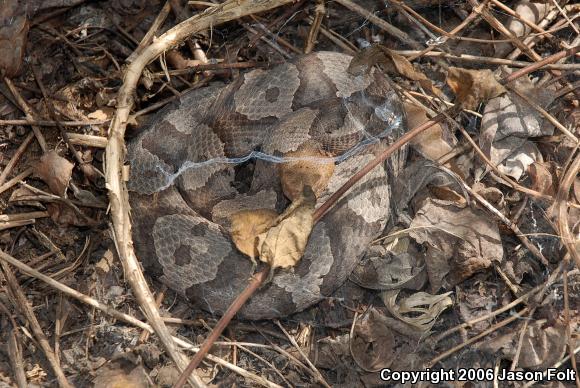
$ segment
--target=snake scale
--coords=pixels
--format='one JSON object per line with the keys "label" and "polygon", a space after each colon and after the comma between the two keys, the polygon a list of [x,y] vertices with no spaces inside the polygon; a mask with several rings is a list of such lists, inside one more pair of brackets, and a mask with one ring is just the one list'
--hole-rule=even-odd
{"label": "snake scale", "polygon": [[[351,153],[337,164],[327,187],[317,200],[317,207],[355,172],[389,144],[406,123],[401,104],[385,76],[375,69],[356,75],[347,72],[351,56],[330,52],[315,52],[294,59],[267,70],[258,69],[247,72],[228,84],[218,83],[186,93],[178,101],[156,114],[128,145],[128,158],[131,165],[129,188],[136,251],[148,273],[195,305],[212,313],[221,314],[248,283],[252,267],[250,260],[235,249],[228,231],[228,215],[243,209],[270,208],[281,212],[289,203],[281,192],[276,165],[268,162],[266,156],[279,157],[308,145],[314,145],[329,155],[344,156],[368,139],[383,139]],[[238,314],[244,319],[266,319],[285,316],[304,309],[331,295],[347,278],[371,241],[383,230],[390,215],[390,180],[400,169],[404,156],[403,150],[387,163],[378,166],[363,178],[314,226],[302,259],[294,268],[277,270],[271,282],[259,289]],[[253,162],[246,162],[247,156],[258,150],[262,156]]]}

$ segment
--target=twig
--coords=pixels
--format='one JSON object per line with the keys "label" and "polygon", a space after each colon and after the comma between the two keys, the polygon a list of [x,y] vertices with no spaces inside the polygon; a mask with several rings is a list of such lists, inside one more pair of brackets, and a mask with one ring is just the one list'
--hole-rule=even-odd
{"label": "twig", "polygon": [[210,334],[205,340],[200,349],[193,358],[176,383],[175,382],[174,388],[179,388],[183,387],[189,376],[197,367],[210,350],[214,343],[219,337],[231,320],[239,310],[267,278],[270,270],[270,267],[266,265],[262,270],[254,275],[247,286],[236,298],[228,308],[216,325]]}
{"label": "twig", "polygon": [[15,166],[18,161],[34,137],[34,133],[30,133],[23,141],[16,151],[12,157],[10,161],[6,166],[0,175],[0,186],[5,183],[7,177]]}
{"label": "twig", "polygon": [[570,26],[575,32],[576,34],[580,34],[580,30],[578,28],[571,20],[568,16],[566,12],[562,8],[556,0],[552,0],[552,1],[561,14],[562,14]]}
{"label": "twig", "polygon": [[326,381],[320,372],[316,367],[304,353],[298,344],[293,336],[288,333],[280,323],[279,321],[274,322],[286,336],[290,341],[291,343],[296,349],[300,354],[314,373],[319,383],[328,388],[330,388],[330,386]]}
{"label": "twig", "polygon": [[567,200],[571,185],[572,185],[580,169],[580,154],[579,152],[566,171],[561,180],[556,197],[556,202],[555,207],[558,211],[558,230],[564,244],[568,252],[575,262],[577,267],[580,268],[580,254],[576,246],[576,240],[570,230],[568,223],[568,211]]}
{"label": "twig", "polygon": [[33,173],[33,168],[29,167],[19,174],[0,186],[0,194],[4,192],[20,182],[27,177]]}
{"label": "twig", "polygon": [[67,136],[69,137],[71,143],[74,144],[91,147],[100,148],[106,148],[107,142],[107,138],[102,136],[88,135],[75,133],[67,132]]}
{"label": "twig", "polygon": [[52,348],[51,348],[47,338],[24,294],[13,273],[9,266],[6,262],[2,261],[0,265],[2,268],[9,287],[18,305],[17,307],[26,318],[30,324],[32,331],[52,369],[56,377],[60,387],[68,388],[73,386],[68,381],[58,361]]}
{"label": "twig", "polygon": [[[0,126],[11,125],[27,125],[44,126],[51,127],[58,126],[56,121],[46,120],[20,119],[8,119],[6,120],[0,120]],[[58,122],[63,126],[96,126],[106,124],[111,120],[90,120],[88,121],[66,121]]]}
{"label": "twig", "polygon": [[313,50],[319,34],[320,30],[321,23],[323,18],[326,13],[325,5],[323,0],[317,0],[315,8],[315,15],[310,27],[309,33],[306,42],[304,50],[305,54],[309,53]]}
{"label": "twig", "polygon": [[150,27],[145,35],[141,40],[136,48],[126,60],[127,63],[131,63],[143,51],[145,47],[149,45],[154,38],[156,33],[163,24],[168,16],[171,9],[169,1],[166,1],[164,5],[158,14],[156,18]]}
{"label": "twig", "polygon": [[423,46],[408,35],[408,34],[370,12],[364,8],[357,4],[349,0],[335,0],[335,2],[359,14],[370,22],[382,29],[389,34],[397,38],[402,42],[411,46],[415,49],[421,50]]}
{"label": "twig", "polygon": [[437,356],[427,363],[427,367],[431,368],[438,362],[446,358],[465,347],[474,343],[500,328],[505,326],[517,319],[521,318],[530,311],[530,307],[526,307],[504,320],[499,322],[477,335],[452,348]]}
{"label": "twig", "polygon": [[10,362],[18,388],[27,388],[28,386],[24,369],[24,365],[22,357],[21,342],[17,324],[8,308],[0,301],[0,311],[3,312],[10,321],[12,326],[12,330],[9,334],[8,343],[8,353]]}
{"label": "twig", "polygon": [[[487,64],[504,65],[512,67],[523,68],[531,65],[533,62],[522,61],[518,61],[507,59],[491,57],[486,57],[466,54],[462,54],[457,56],[444,52],[434,51],[425,53],[415,50],[393,50],[398,54],[409,57],[414,58],[418,56],[433,57],[443,58],[452,61],[472,63],[480,64],[483,63]],[[571,71],[580,70],[580,63],[569,63],[567,64],[550,64],[543,67],[544,69],[557,70],[569,70]]]}
{"label": "twig", "polygon": [[[27,119],[31,121],[35,121],[35,117],[33,110],[29,106],[24,99],[20,94],[14,85],[11,80],[5,77],[4,81],[6,85],[16,100],[18,104],[20,109],[24,112]],[[46,141],[43,136],[41,130],[35,125],[30,125],[44,154],[47,150],[47,146]]]}

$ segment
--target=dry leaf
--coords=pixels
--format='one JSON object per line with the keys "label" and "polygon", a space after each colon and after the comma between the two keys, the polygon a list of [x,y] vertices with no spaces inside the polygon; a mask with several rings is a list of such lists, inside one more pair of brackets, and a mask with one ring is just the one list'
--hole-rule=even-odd
{"label": "dry leaf", "polygon": [[449,67],[446,82],[452,88],[456,95],[457,99],[457,103],[461,104],[464,108],[471,109],[477,108],[478,104],[492,98],[497,97],[506,92],[505,87],[498,82],[491,71],[487,69],[481,70],[476,70],[453,67]]}
{"label": "dry leaf", "polygon": [[151,386],[146,372],[143,366],[139,365],[135,366],[130,365],[128,362],[114,362],[99,369],[96,377],[94,380],[94,388],[143,388]]}
{"label": "dry leaf", "polygon": [[[436,160],[443,156],[451,151],[457,142],[454,136],[445,132],[440,124],[435,124],[415,137],[410,142],[415,149],[423,156],[431,160]],[[404,105],[407,116],[407,123],[409,128],[414,128],[429,120],[425,110],[421,107],[406,101]]]}
{"label": "dry leaf", "polygon": [[512,328],[503,335],[499,335],[481,345],[481,349],[512,360],[515,354],[521,340],[521,350],[518,361],[518,367],[541,371],[552,366],[562,358],[566,351],[566,342],[565,327],[558,323],[550,327],[546,320],[537,320],[530,323],[522,339],[520,339],[521,328]]}
{"label": "dry leaf", "polygon": [[92,112],[87,115],[87,116],[89,119],[98,120],[107,120],[109,119],[109,115],[102,110],[100,109],[97,110]]}
{"label": "dry leaf", "polygon": [[23,59],[25,53],[29,27],[29,23],[26,15],[25,6],[25,2],[14,0],[3,0],[0,9],[0,76],[4,76],[11,78],[17,75],[20,71]]}
{"label": "dry leaf", "polygon": [[551,195],[555,195],[555,190],[553,177],[547,165],[544,163],[535,162],[530,165],[528,169],[528,173],[532,182],[531,188],[534,190],[544,194]]}
{"label": "dry leaf", "polygon": [[432,83],[423,73],[415,69],[413,65],[406,58],[387,48],[381,45],[374,45],[361,51],[354,56],[348,68],[348,72],[355,75],[368,70],[373,66],[378,64],[382,65],[387,73],[399,75],[418,82],[424,88],[431,91],[435,95],[441,98],[444,97],[443,93],[436,87]]}
{"label": "dry leaf", "polygon": [[353,336],[350,342],[350,350],[353,358],[359,367],[369,372],[376,372],[384,368],[390,367],[395,358],[395,340],[391,329],[385,324],[381,318],[381,313],[373,308],[371,308],[357,320],[353,330]]}
{"label": "dry leaf", "polygon": [[389,290],[382,293],[383,300],[387,308],[395,317],[412,326],[421,332],[427,332],[435,323],[439,315],[447,308],[453,305],[453,302],[449,296],[452,292],[448,292],[440,295],[433,295],[423,292],[418,292],[408,297],[403,299],[397,304],[396,300],[400,290]]}
{"label": "dry leaf", "polygon": [[379,290],[386,290],[403,288],[410,289],[420,289],[426,284],[426,276],[425,265],[416,257],[408,253],[401,253],[395,254],[382,245],[372,245],[367,251],[364,258],[360,261],[349,276],[349,279],[360,286],[365,288]]}
{"label": "dry leaf", "polygon": [[64,196],[69,183],[74,165],[66,159],[58,155],[56,151],[52,150],[42,156],[35,166],[35,174],[45,182],[49,187],[52,193],[59,196]]}
{"label": "dry leaf", "polygon": [[317,198],[323,192],[334,172],[335,166],[330,154],[318,149],[306,147],[293,152],[286,153],[284,156],[288,158],[302,158],[299,160],[279,164],[279,170],[280,178],[284,194],[292,201],[300,197],[303,191],[304,185],[311,186]]}
{"label": "dry leaf", "polygon": [[266,231],[274,222],[279,215],[274,210],[268,209],[257,209],[253,210],[242,210],[231,215],[230,219],[231,225],[230,232],[234,243],[239,251],[247,255],[253,259],[259,255],[258,246],[258,236]]}
{"label": "dry leaf", "polygon": [[[526,171],[529,165],[536,161],[542,161],[542,157],[535,142],[529,141],[529,137],[549,136],[553,134],[553,126],[544,124],[544,117],[514,92],[508,91],[507,93],[489,101],[484,110],[481,126],[481,134],[479,138],[479,144],[482,150],[497,167],[501,172],[519,180]],[[554,93],[544,88],[537,88],[528,77],[521,77],[512,86],[528,98],[534,101],[543,108],[547,109],[554,99]]]}
{"label": "dry leaf", "polygon": [[280,267],[285,268],[293,266],[301,259],[307,244],[313,225],[313,214],[315,209],[316,199],[315,194],[309,186],[305,186],[304,191],[302,196],[290,205],[288,209],[278,217],[277,224],[264,233],[258,236],[259,242],[260,260],[270,265],[272,269]]}
{"label": "dry leaf", "polygon": [[410,236],[427,248],[427,254],[425,258],[431,289],[434,293],[442,286],[448,289],[476,273],[491,266],[493,262],[501,262],[503,258],[503,248],[496,221],[483,211],[468,207],[462,208],[448,202],[434,199],[426,199],[410,225]]}

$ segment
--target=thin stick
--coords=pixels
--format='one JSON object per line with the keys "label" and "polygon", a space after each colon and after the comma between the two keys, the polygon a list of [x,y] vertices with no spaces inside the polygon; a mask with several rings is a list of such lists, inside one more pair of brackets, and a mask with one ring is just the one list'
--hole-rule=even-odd
{"label": "thin stick", "polygon": [[20,182],[25,178],[32,174],[33,172],[33,168],[29,167],[19,174],[2,185],[0,185],[0,194],[4,192]]}
{"label": "thin stick", "polygon": [[517,319],[523,317],[531,309],[528,307],[526,307],[521,310],[510,317],[504,320],[499,322],[486,330],[462,343],[448,350],[434,358],[427,363],[427,367],[432,367],[438,362],[448,357],[454,353],[475,342],[500,328],[505,326]]}
{"label": "thin stick", "polygon": [[[18,91],[18,90],[14,85],[11,80],[5,77],[4,81],[6,85],[16,100],[18,104],[20,109],[24,112],[27,119],[31,121],[35,121],[35,115],[33,111]],[[35,125],[30,125],[44,154],[47,150],[47,144],[45,139],[40,129]]]}
{"label": "thin stick", "polygon": [[0,263],[4,273],[5,278],[12,293],[18,304],[18,307],[21,312],[26,318],[30,324],[31,329],[54,373],[60,387],[68,388],[72,388],[72,386],[68,381],[58,361],[52,348],[51,348],[47,338],[36,317],[13,273],[8,264],[4,261]]}
{"label": "thin stick", "polygon": [[180,388],[184,386],[189,376],[197,367],[210,350],[213,344],[219,337],[231,320],[239,310],[267,278],[270,270],[270,266],[265,266],[264,269],[254,275],[248,285],[232,303],[218,322],[210,334],[205,340],[200,349],[193,358],[187,367],[180,376],[177,382],[175,383],[174,388]]}
{"label": "thin stick", "polygon": [[416,49],[422,49],[422,45],[409,36],[408,34],[382,19],[367,10],[359,5],[349,0],[335,0],[335,2],[359,14],[370,22],[374,24],[378,27],[382,29],[389,34],[394,36],[404,43],[409,45]]}
{"label": "thin stick", "polygon": [[15,166],[18,161],[34,137],[34,133],[30,133],[23,141],[14,154],[9,162],[4,169],[0,175],[0,186],[5,183],[7,177]]}

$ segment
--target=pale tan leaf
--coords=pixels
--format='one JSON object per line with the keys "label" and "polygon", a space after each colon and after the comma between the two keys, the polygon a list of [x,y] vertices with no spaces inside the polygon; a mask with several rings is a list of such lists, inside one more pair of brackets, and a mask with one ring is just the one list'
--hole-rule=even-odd
{"label": "pale tan leaf", "polygon": [[483,102],[500,95],[506,92],[506,88],[496,80],[491,70],[486,69],[482,70],[476,70],[453,67],[449,67],[446,82],[453,90],[457,98],[457,103],[461,104],[464,108],[471,109],[475,109],[479,103]]}
{"label": "pale tan leaf", "polygon": [[311,187],[317,197],[323,192],[334,172],[334,162],[329,153],[316,148],[304,147],[292,152],[286,153],[284,157],[295,158],[301,158],[298,160],[279,164],[279,171],[283,192],[292,202],[301,196],[304,186],[307,185]]}
{"label": "pale tan leaf", "polygon": [[[410,141],[414,149],[416,149],[423,156],[431,160],[436,160],[450,152],[456,142],[454,138],[451,138],[448,142],[444,137],[444,131],[440,124],[437,123],[419,134]],[[404,106],[407,114],[407,123],[409,128],[414,128],[429,120],[426,113],[427,113],[423,108],[409,102],[405,102]]]}
{"label": "pale tan leaf", "polygon": [[58,155],[56,151],[52,150],[42,156],[35,166],[35,174],[45,182],[49,187],[52,193],[63,197],[67,188],[69,183],[74,165],[66,159]]}
{"label": "pale tan leaf", "polygon": [[258,236],[267,230],[275,221],[278,215],[274,210],[268,209],[257,209],[253,210],[243,210],[232,214],[230,218],[231,226],[230,231],[232,239],[239,251],[253,258],[257,257],[259,253],[258,248]]}
{"label": "pale tan leaf", "polygon": [[305,186],[303,195],[299,198],[283,213],[278,217],[277,224],[265,232],[258,236],[259,242],[260,260],[270,265],[272,269],[280,267],[285,268],[293,266],[301,259],[307,244],[313,225],[313,214],[315,209],[316,199],[315,194],[309,186]]}

